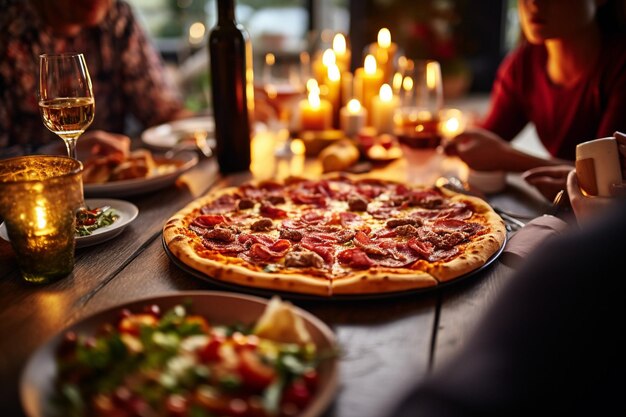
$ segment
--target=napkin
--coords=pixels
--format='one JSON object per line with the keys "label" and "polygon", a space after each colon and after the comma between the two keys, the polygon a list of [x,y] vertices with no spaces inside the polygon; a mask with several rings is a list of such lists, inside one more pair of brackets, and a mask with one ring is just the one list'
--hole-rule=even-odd
{"label": "napkin", "polygon": [[543,215],[532,220],[514,234],[507,243],[500,257],[500,261],[507,266],[515,268],[520,266],[528,255],[541,244],[548,239],[562,233],[571,226],[568,223],[554,216],[548,215]]}

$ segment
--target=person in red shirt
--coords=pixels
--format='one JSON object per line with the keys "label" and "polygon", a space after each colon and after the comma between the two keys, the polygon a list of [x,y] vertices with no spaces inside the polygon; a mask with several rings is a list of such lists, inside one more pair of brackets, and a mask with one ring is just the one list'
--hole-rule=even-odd
{"label": "person in red shirt", "polygon": [[[518,9],[525,42],[509,54],[500,66],[493,88],[490,110],[477,128],[465,131],[448,145],[448,153],[456,154],[474,170],[488,171],[497,170],[520,172],[533,169],[525,179],[550,199],[561,189],[565,189],[566,174],[571,170],[577,144],[597,138],[610,136],[616,131],[626,131],[626,25],[624,21],[624,2],[620,0],[518,0]],[[529,122],[533,124],[541,141],[552,157],[546,160],[523,152],[508,144]]]}

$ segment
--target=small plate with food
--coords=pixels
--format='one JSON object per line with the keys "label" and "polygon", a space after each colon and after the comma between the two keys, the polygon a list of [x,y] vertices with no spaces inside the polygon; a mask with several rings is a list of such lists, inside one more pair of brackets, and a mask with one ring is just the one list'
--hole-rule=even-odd
{"label": "small plate with food", "polygon": [[215,147],[214,130],[214,121],[212,116],[203,116],[178,120],[152,127],[145,130],[141,135],[141,139],[144,145],[152,149],[160,151],[166,151],[176,147],[184,146],[187,142],[190,150],[195,149],[196,143],[196,135],[203,135],[211,147]]}
{"label": "small plate with food", "polygon": [[[85,208],[78,211],[77,215],[75,235],[76,237],[76,248],[81,248],[96,245],[112,239],[120,234],[138,215],[138,208],[133,204],[127,201],[112,199],[85,199]],[[0,223],[0,237],[7,241],[10,241],[5,223]]]}
{"label": "small plate with food", "polygon": [[229,292],[205,291],[187,291],[147,298],[116,306],[87,317],[56,334],[33,354],[23,371],[20,383],[21,400],[27,417],[41,417],[59,415],[136,415],[131,411],[142,410],[141,415],[160,416],[211,416],[215,415],[316,417],[326,410],[337,392],[338,378],[338,348],[334,334],[326,324],[311,314],[275,296],[271,300]]}
{"label": "small plate with food", "polygon": [[130,153],[128,158],[122,161],[114,161],[106,157],[88,159],[84,163],[83,180],[85,196],[94,197],[122,197],[141,194],[161,189],[173,184],[179,176],[198,164],[198,155],[192,152],[181,152],[171,159],[157,156],[147,149],[138,149]]}

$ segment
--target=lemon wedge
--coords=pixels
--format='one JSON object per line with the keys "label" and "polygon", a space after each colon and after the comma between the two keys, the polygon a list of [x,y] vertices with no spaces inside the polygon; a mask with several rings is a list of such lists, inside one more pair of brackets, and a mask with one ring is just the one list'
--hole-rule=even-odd
{"label": "lemon wedge", "polygon": [[283,301],[277,296],[273,296],[262,315],[259,319],[255,327],[254,332],[257,336],[283,343],[295,343],[300,345],[304,345],[313,341],[302,318],[295,312],[291,303],[287,301]]}

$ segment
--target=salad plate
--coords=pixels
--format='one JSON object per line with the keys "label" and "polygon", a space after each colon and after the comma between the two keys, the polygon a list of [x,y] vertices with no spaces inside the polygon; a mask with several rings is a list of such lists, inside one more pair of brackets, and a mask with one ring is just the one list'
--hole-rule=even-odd
{"label": "salad plate", "polygon": [[[138,215],[138,208],[133,204],[124,200],[110,199],[85,199],[86,206],[91,209],[108,206],[119,216],[112,224],[95,229],[90,235],[82,236],[76,236],[76,249],[96,245],[117,237]],[[0,226],[0,237],[7,241],[10,241],[4,221]]]}
{"label": "salad plate", "polygon": [[[86,317],[58,333],[38,348],[30,358],[22,372],[20,383],[20,398],[27,417],[49,417],[55,415],[51,399],[54,393],[54,385],[57,374],[57,352],[68,331],[78,335],[94,335],[103,325],[118,322],[122,310],[132,313],[146,312],[150,306],[157,305],[162,313],[178,306],[189,306],[190,314],[203,317],[212,325],[254,324],[263,314],[270,301],[259,297],[228,292],[208,291],[184,291],[145,298],[115,306]],[[321,361],[317,368],[318,378],[317,389],[298,417],[315,417],[321,415],[328,407],[336,395],[338,384],[338,359],[336,355]],[[296,306],[292,306],[293,312],[302,319],[304,325],[319,352],[336,351],[337,347],[335,336],[328,326],[312,314]]]}

